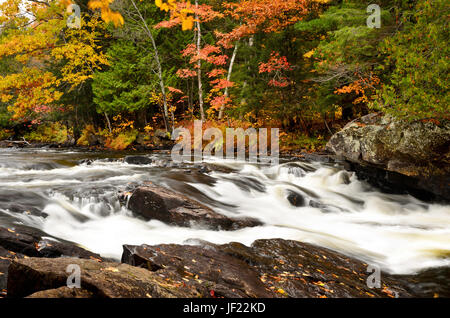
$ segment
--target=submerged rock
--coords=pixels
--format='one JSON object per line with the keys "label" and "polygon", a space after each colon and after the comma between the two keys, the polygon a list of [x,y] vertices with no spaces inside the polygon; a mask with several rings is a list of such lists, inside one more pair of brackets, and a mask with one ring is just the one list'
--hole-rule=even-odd
{"label": "submerged rock", "polygon": [[216,212],[204,205],[183,195],[165,188],[148,183],[146,186],[139,187],[134,190],[128,202],[128,208],[137,215],[147,220],[155,219],[163,222],[169,224],[186,227],[194,225],[215,229],[229,230],[233,230],[245,227],[252,227],[262,225],[258,220],[246,218],[243,219],[231,218]]}
{"label": "submerged rock", "polygon": [[124,158],[124,162],[129,164],[142,165],[147,165],[152,163],[152,159],[144,156],[127,156]]}
{"label": "submerged rock", "polygon": [[[446,121],[439,123],[428,121],[418,121],[410,122],[399,120],[380,114],[370,114],[350,123],[332,137],[327,145],[327,150],[347,160],[353,164],[352,168],[359,172],[359,170],[374,170],[379,176],[374,175],[367,171],[357,175],[373,183],[390,184],[414,195],[423,193],[424,198],[450,200],[450,133],[450,122]],[[362,169],[355,168],[355,163],[362,165]]]}
{"label": "submerged rock", "polygon": [[236,243],[217,245],[201,241],[195,245],[164,245],[150,246],[146,245],[136,246],[125,245],[122,262],[142,267],[176,281],[183,282],[199,291],[202,297],[213,295],[217,297],[351,297],[408,297],[412,296],[398,280],[382,272],[382,288],[368,288],[367,281],[369,276],[367,264],[327,249],[304,243],[279,239],[272,240],[257,240],[249,247]]}
{"label": "submerged rock", "polygon": [[290,190],[288,191],[287,192],[287,199],[293,207],[301,207],[305,206],[305,201],[304,197],[300,194],[296,192]]}

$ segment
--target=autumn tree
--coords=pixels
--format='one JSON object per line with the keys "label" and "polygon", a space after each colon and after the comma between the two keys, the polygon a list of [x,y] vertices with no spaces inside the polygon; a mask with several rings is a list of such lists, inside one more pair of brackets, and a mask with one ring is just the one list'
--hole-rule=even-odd
{"label": "autumn tree", "polygon": [[[215,45],[203,45],[202,25],[212,21],[222,15],[213,9],[211,5],[201,4],[196,0],[195,5],[191,6],[189,2],[184,2],[174,3],[174,8],[170,9],[174,12],[178,12],[180,14],[172,13],[170,20],[161,23],[156,26],[159,28],[171,28],[181,24],[183,29],[188,29],[183,23],[188,20],[179,17],[192,18],[195,26],[193,30],[194,34],[193,43],[188,45],[181,53],[185,57],[189,57],[189,62],[192,66],[188,69],[180,69],[177,74],[182,78],[197,77],[198,97],[200,116],[203,122],[206,118],[205,114],[204,97],[203,68],[203,63],[207,62],[217,66],[223,65],[227,57],[220,53],[220,48]],[[215,77],[220,73],[212,72],[208,74],[208,78]]]}
{"label": "autumn tree", "polygon": [[308,80],[311,85],[306,102],[315,104],[324,117],[327,113],[332,113],[340,107],[345,118],[351,118],[356,115],[362,115],[368,111],[368,103],[373,100],[373,96],[381,83],[380,77],[381,73],[379,67],[384,59],[379,53],[378,46],[384,38],[395,32],[395,24],[391,13],[386,10],[381,10],[381,20],[382,28],[368,28],[367,23],[368,14],[367,9],[370,1],[345,1],[328,7],[322,15],[296,24],[296,29],[303,34],[307,34],[316,39],[316,46],[304,54],[305,63],[311,63],[311,72]]}
{"label": "autumn tree", "polygon": [[[100,47],[97,39],[104,30],[103,22],[97,17],[82,16],[82,28],[68,28],[65,23],[69,14],[66,11],[67,2],[61,1],[44,1],[10,0],[0,4],[2,29],[2,35],[0,45],[0,59],[13,59],[17,65],[15,70],[0,77],[0,85],[1,99],[3,103],[8,103],[9,109],[13,114],[12,119],[19,120],[38,121],[47,114],[55,110],[61,111],[56,102],[61,99],[63,94],[78,88],[91,78],[94,71],[107,64],[107,60]],[[57,64],[59,65],[57,70],[51,67]]]}

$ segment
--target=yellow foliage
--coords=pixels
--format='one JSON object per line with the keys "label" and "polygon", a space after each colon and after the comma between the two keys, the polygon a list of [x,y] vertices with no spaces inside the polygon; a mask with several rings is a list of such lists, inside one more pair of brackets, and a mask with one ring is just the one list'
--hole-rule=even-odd
{"label": "yellow foliage", "polygon": [[[63,94],[63,89],[73,89],[92,77],[93,72],[107,64],[107,59],[101,52],[100,47],[97,43],[100,34],[105,28],[98,17],[91,17],[85,21],[80,29],[71,29],[66,27],[66,21],[69,14],[65,9],[71,1],[67,0],[28,3],[23,0],[8,0],[0,3],[0,23],[7,25],[29,25],[29,21],[23,17],[34,16],[35,20],[32,27],[20,27],[8,29],[0,43],[0,58],[7,57],[12,57],[20,64],[19,71],[0,77],[0,97],[3,102],[9,102],[8,110],[12,112],[14,120],[26,118],[33,120],[51,111],[55,101],[59,100]],[[64,62],[61,73],[57,75],[45,69],[48,60]]]}
{"label": "yellow foliage", "polygon": [[136,140],[138,133],[136,130],[129,130],[131,131],[126,131],[122,132],[116,137],[108,137],[105,143],[105,147],[115,150],[124,150]]}
{"label": "yellow foliage", "polygon": [[80,137],[77,141],[77,145],[84,146],[89,146],[89,136],[91,135],[95,135],[96,133],[95,129],[93,125],[86,125],[82,132],[81,136]]}
{"label": "yellow foliage", "polygon": [[307,58],[311,58],[315,51],[315,49],[312,50],[304,54],[303,57]]}
{"label": "yellow foliage", "polygon": [[161,0],[155,0],[155,2],[156,6],[160,8],[162,10],[167,12],[170,10],[174,10],[177,8],[176,4],[176,0],[169,0],[165,1]]}
{"label": "yellow foliage", "polygon": [[47,124],[43,124],[39,126],[36,130],[24,135],[24,137],[27,141],[42,142],[63,143],[67,141],[68,136],[69,132],[66,126],[57,122],[55,123]]}
{"label": "yellow foliage", "polygon": [[106,22],[112,22],[116,27],[120,26],[124,24],[124,20],[121,14],[118,12],[111,10],[109,6],[115,0],[90,0],[88,4],[88,7],[93,10],[100,10],[102,19]]}

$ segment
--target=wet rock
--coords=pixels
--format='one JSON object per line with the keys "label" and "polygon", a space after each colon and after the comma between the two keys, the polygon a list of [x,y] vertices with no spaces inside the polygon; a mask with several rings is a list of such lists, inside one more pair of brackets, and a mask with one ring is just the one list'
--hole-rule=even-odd
{"label": "wet rock", "polygon": [[0,298],[6,296],[7,292],[6,288],[7,286],[8,268],[12,260],[15,259],[23,258],[25,256],[22,254],[13,252],[6,249],[1,246],[0,247]]}
{"label": "wet rock", "polygon": [[200,291],[202,297],[211,297],[211,290],[216,297],[270,297],[271,293],[265,289],[264,285],[260,280],[257,272],[246,264],[244,261],[229,255],[221,250],[220,247],[203,241],[204,246],[191,246],[171,245],[149,246],[145,245],[139,246],[133,246],[125,245],[122,258],[122,262],[136,266],[140,266],[176,281],[185,282],[186,285],[191,286]]}
{"label": "wet rock", "polygon": [[128,208],[137,215],[147,220],[155,219],[169,224],[186,227],[194,225],[215,229],[233,230],[245,227],[252,227],[262,225],[258,220],[248,218],[243,219],[230,218],[214,211],[208,207],[183,195],[159,186],[148,183],[144,186],[138,188],[133,191],[128,203]]}
{"label": "wet rock", "polygon": [[93,161],[92,159],[84,159],[80,160],[76,163],[79,165],[85,164],[86,165],[90,165],[94,162]]}
{"label": "wet rock", "polygon": [[233,168],[223,165],[211,163],[202,163],[200,167],[201,172],[206,173],[215,172],[219,172],[229,174],[227,173],[237,172],[237,170]]}
{"label": "wet rock", "polygon": [[180,182],[184,185],[187,183],[192,183],[196,184],[198,183],[205,184],[209,186],[213,186],[217,181],[217,179],[210,176],[204,173],[194,170],[185,169],[175,170],[173,169],[162,174],[163,177],[171,180],[175,180]]}
{"label": "wet rock", "polygon": [[95,294],[88,290],[81,288],[70,288],[66,286],[65,287],[61,287],[54,289],[49,289],[37,292],[25,297],[30,298],[94,298]]}
{"label": "wet rock", "polygon": [[309,202],[309,206],[314,208],[323,209],[327,207],[325,204],[318,202],[314,200],[310,200]]}
{"label": "wet rock", "polygon": [[257,240],[249,247],[236,243],[216,245],[198,240],[197,245],[164,245],[150,246],[146,245],[136,246],[125,245],[122,262],[145,268],[152,272],[159,273],[176,281],[185,281],[186,285],[191,286],[200,292],[202,297],[208,297],[212,294],[218,297],[396,297],[408,297],[412,295],[394,278],[383,272],[383,287],[379,289],[370,289],[367,285],[367,264],[327,249],[304,243],[279,239]]}
{"label": "wet rock", "polygon": [[349,212],[349,210],[336,206],[328,204],[325,204],[314,200],[310,200],[308,204],[311,207],[319,209],[323,213],[334,213],[345,212]]}
{"label": "wet rock", "polygon": [[124,158],[124,162],[129,163],[127,164],[142,165],[147,165],[152,163],[152,159],[144,156],[127,156]]}
{"label": "wet rock", "polygon": [[15,213],[24,213],[30,215],[42,217],[46,217],[48,215],[42,211],[45,206],[45,198],[41,195],[36,193],[30,192],[26,192],[19,190],[3,188],[4,189],[0,189],[0,208],[4,210]]}
{"label": "wet rock", "polygon": [[[327,150],[349,161],[354,167],[356,163],[362,165],[362,169],[372,169],[379,172],[380,176],[367,178],[369,182],[376,182],[383,183],[383,179],[409,193],[413,194],[423,192],[432,199],[439,199],[450,200],[450,155],[450,122],[445,120],[437,124],[430,121],[416,121],[410,122],[398,120],[378,113],[365,116],[346,125],[343,130],[334,135],[327,144]],[[360,167],[355,167],[357,174]]]}
{"label": "wet rock", "polygon": [[314,153],[302,153],[303,157],[307,160],[317,162],[327,163],[331,163],[335,162],[335,158],[329,153],[325,152],[316,152]]}
{"label": "wet rock", "polygon": [[306,173],[302,168],[298,167],[289,167],[288,170],[288,174],[291,174],[298,178],[304,177],[306,174]]}
{"label": "wet rock", "polygon": [[415,275],[396,276],[397,279],[404,282],[406,288],[411,294],[416,295],[420,297],[433,298],[437,297],[441,297],[450,298],[450,267],[446,266],[448,267],[443,267],[427,269]]}
{"label": "wet rock", "polygon": [[[13,260],[9,268],[8,287],[8,297],[70,297],[107,298],[149,298],[156,297],[160,298],[181,297],[185,298],[199,295],[195,288],[189,287],[166,279],[160,275],[144,269],[124,264],[109,262],[99,262],[92,260],[73,258],[60,258],[56,259],[40,258]],[[71,272],[65,271],[69,265],[79,265],[81,270],[81,289],[70,290],[67,286],[67,280]]]}
{"label": "wet rock", "polygon": [[0,276],[0,290],[6,289],[6,280],[8,276],[8,267],[13,260],[29,257],[38,257],[55,258],[65,256],[77,257],[81,258],[102,260],[103,258],[99,255],[86,250],[70,242],[58,240],[54,240],[48,235],[42,231],[24,226],[18,225],[10,228],[0,227],[0,272],[4,274]]}
{"label": "wet rock", "polygon": [[[325,248],[295,241],[273,239],[255,241],[250,247],[237,243],[217,245],[203,241],[191,241],[189,245],[143,245],[139,246],[125,245],[122,257],[122,264],[75,258],[26,258],[13,260],[9,268],[8,283],[8,297],[44,297],[67,298],[79,297],[88,298],[96,297],[107,298],[128,297],[132,298],[147,297],[224,297],[228,298],[245,297],[296,297],[330,298],[339,297],[448,297],[448,287],[444,286],[450,274],[447,267],[436,273],[433,268],[418,275],[398,276],[381,273],[382,284],[380,288],[369,288],[367,282],[372,272],[368,271],[368,264]],[[69,289],[66,284],[70,272],[66,272],[67,266],[71,264],[79,265],[81,270],[81,289]],[[436,283],[442,285],[436,288]]]}
{"label": "wet rock", "polygon": [[305,206],[305,201],[304,197],[300,194],[296,192],[289,190],[287,192],[287,199],[293,207],[301,207]]}
{"label": "wet rock", "polygon": [[248,192],[255,191],[263,193],[266,192],[266,186],[256,178],[254,177],[234,176],[236,177],[223,177],[220,179],[225,180],[226,180],[231,182],[239,188],[244,191]]}

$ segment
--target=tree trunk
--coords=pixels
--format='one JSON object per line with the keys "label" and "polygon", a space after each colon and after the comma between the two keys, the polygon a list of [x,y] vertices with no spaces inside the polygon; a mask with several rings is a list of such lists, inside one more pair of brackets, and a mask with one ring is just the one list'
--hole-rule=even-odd
{"label": "tree trunk", "polygon": [[[199,101],[199,105],[201,117],[202,122],[205,121],[204,108],[203,94],[202,79],[202,75],[201,68],[202,64],[200,58],[197,63],[198,68],[197,72],[198,78],[198,87]],[[201,44],[201,30],[199,18],[198,13],[196,13],[195,16],[197,31],[197,55],[200,56]],[[196,8],[198,11],[198,0],[196,0],[195,3]]]}
{"label": "tree trunk", "polygon": [[[166,130],[168,129],[167,124],[169,116],[168,111],[167,98],[163,76],[162,72],[162,68],[156,43],[152,34],[147,24],[140,11],[133,0],[131,1],[139,16],[143,24],[143,28],[149,37],[151,41],[154,50],[156,65],[157,63],[159,81],[161,91],[163,98],[163,107],[166,126]],[[174,115],[172,112],[172,132],[174,129]]]}
{"label": "tree trunk", "polygon": [[[231,60],[230,59],[230,63],[228,72],[227,77],[227,81],[230,82],[231,78],[231,76],[235,60],[237,54],[238,46],[238,41],[235,45]],[[226,105],[222,105],[220,109],[219,115],[219,119],[220,121],[223,117],[225,106]],[[226,87],[225,90],[224,95],[226,99],[228,98],[229,94],[229,87]]]}
{"label": "tree trunk", "polygon": [[109,118],[106,112],[104,112],[105,117],[108,125],[108,128],[111,135],[112,133],[111,123]]}

